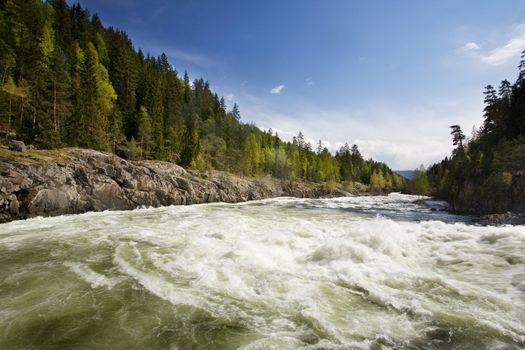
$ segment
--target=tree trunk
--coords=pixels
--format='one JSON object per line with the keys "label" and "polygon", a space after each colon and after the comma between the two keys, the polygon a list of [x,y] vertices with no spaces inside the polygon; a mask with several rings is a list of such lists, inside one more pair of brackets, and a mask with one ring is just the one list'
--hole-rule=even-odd
{"label": "tree trunk", "polygon": [[10,93],[9,98],[9,112],[8,125],[7,136],[9,136],[9,134],[11,131],[12,112],[12,97]]}
{"label": "tree trunk", "polygon": [[140,153],[139,160],[142,160],[143,144],[143,135],[141,135],[141,142]]}
{"label": "tree trunk", "polygon": [[54,129],[57,133],[58,129],[57,110],[57,95],[56,86],[56,82],[53,82],[54,95],[53,106],[53,115]]}

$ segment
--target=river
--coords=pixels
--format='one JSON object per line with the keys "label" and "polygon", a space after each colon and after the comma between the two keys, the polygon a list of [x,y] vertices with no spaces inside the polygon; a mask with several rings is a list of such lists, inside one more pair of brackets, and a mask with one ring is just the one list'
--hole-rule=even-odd
{"label": "river", "polygon": [[83,214],[50,218],[37,218],[0,225],[0,349],[393,349],[525,349],[525,226],[489,227],[476,226],[469,217],[456,216],[439,210],[443,203],[400,194],[386,196],[319,199],[280,198],[236,204],[223,203]]}

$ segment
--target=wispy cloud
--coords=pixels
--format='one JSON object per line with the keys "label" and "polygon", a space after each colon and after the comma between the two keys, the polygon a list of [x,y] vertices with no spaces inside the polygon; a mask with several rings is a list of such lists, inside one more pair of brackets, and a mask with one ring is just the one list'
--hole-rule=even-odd
{"label": "wispy cloud", "polygon": [[[331,152],[336,152],[346,141],[350,144],[356,143],[363,155],[386,163],[394,169],[414,169],[423,163],[427,165],[437,162],[450,154],[452,147],[448,126],[459,123],[468,135],[474,124],[480,125],[482,105],[477,94],[460,100],[434,101],[419,105],[404,106],[375,104],[360,110],[321,110],[312,106],[304,106],[304,109],[291,113],[283,113],[256,101],[245,105],[241,109],[243,121],[252,122],[265,129],[272,128],[284,139],[289,140],[301,130],[315,149],[319,138]],[[412,125],[408,129],[405,125]]]}
{"label": "wispy cloud", "polygon": [[184,50],[179,48],[171,47],[158,43],[154,43],[156,44],[148,45],[142,48],[143,51],[148,52],[153,55],[160,55],[163,53],[167,55],[171,63],[175,66],[180,66],[180,62],[188,63],[204,68],[208,68],[216,64],[216,62],[205,56],[201,54],[190,51]]}
{"label": "wispy cloud", "polygon": [[308,87],[310,87],[314,85],[313,79],[310,77],[309,77],[305,79],[306,85]]}
{"label": "wispy cloud", "polygon": [[176,61],[181,61],[199,66],[205,68],[210,66],[212,62],[211,60],[204,56],[190,52],[185,51],[178,49],[170,48],[172,49],[165,50],[166,55]]}
{"label": "wispy cloud", "polygon": [[492,49],[488,54],[484,55],[480,55],[480,60],[484,63],[490,65],[499,65],[507,62],[510,60],[516,59],[525,48],[525,24],[521,24],[514,27],[505,45]]}
{"label": "wispy cloud", "polygon": [[273,94],[282,94],[280,93],[284,90],[285,86],[283,85],[278,85],[276,86],[270,90],[270,93]]}
{"label": "wispy cloud", "polygon": [[462,46],[460,50],[463,51],[476,51],[480,49],[480,46],[475,42],[470,41],[472,42],[468,42],[463,46]]}

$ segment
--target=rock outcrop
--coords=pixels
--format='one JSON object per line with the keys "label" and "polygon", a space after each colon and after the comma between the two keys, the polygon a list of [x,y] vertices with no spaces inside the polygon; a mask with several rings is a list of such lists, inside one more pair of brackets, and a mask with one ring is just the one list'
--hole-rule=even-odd
{"label": "rock outcrop", "polygon": [[157,161],[130,162],[111,154],[85,149],[68,149],[49,151],[37,151],[15,152],[2,148],[0,155],[0,222],[29,218],[39,216],[51,216],[108,210],[126,210],[144,206],[148,207],[215,202],[236,202],[282,196],[307,197],[311,198],[352,195],[340,189],[330,190],[319,184],[300,182],[284,182],[273,178],[251,179],[241,178],[228,173],[216,171],[201,173],[186,170],[172,163]]}
{"label": "rock outcrop", "polygon": [[8,144],[8,148],[15,151],[22,152],[27,150],[27,148],[24,142],[15,140],[9,140]]}
{"label": "rock outcrop", "polygon": [[525,225],[525,215],[513,213],[511,212],[500,214],[490,214],[481,216],[479,219],[480,224],[486,226],[515,225]]}

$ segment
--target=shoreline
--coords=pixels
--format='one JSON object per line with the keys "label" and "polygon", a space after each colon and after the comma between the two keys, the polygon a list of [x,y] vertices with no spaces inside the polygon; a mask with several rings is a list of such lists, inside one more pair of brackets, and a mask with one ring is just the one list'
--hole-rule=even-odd
{"label": "shoreline", "polygon": [[[329,198],[349,196],[365,196],[381,194],[369,190],[366,185],[356,183],[349,189],[340,184],[331,189],[324,184],[304,181],[287,181],[267,176],[259,178],[248,178],[221,171],[199,172],[185,169],[173,163],[149,160],[141,161],[128,161],[113,154],[89,149],[73,148],[42,150],[13,151],[0,146],[0,224],[24,219],[117,210],[130,210],[146,207],[155,208],[174,205],[185,205],[209,203],[237,203],[255,200],[283,197],[308,198]],[[525,216],[515,213],[496,213],[475,216],[478,223],[484,226],[493,225],[525,225]],[[449,208],[454,215],[460,213]]]}
{"label": "shoreline", "polygon": [[72,148],[53,150],[31,150],[20,152],[0,148],[0,223],[36,217],[44,217],[110,210],[130,210],[142,207],[156,207],[220,202],[233,203],[284,196],[302,198],[325,198],[372,194],[365,185],[356,184],[350,189],[346,189],[340,184],[331,189],[324,184],[300,181],[285,181],[267,176],[260,178],[245,178],[227,172],[213,171],[202,173],[185,169],[175,164],[161,161],[128,161],[112,154],[88,149]]}

